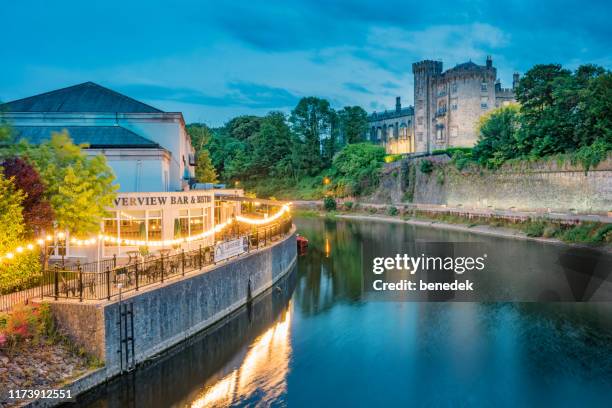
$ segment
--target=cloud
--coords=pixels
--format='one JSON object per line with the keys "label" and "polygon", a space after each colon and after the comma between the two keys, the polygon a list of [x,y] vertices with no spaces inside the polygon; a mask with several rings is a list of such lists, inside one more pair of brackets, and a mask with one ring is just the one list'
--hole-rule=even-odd
{"label": "cloud", "polygon": [[126,84],[117,88],[128,95],[137,95],[141,98],[153,100],[164,100],[208,106],[230,107],[263,108],[271,109],[292,107],[296,105],[299,97],[284,89],[245,81],[236,81],[226,84],[227,91],[218,95],[211,95],[195,89],[148,84]]}
{"label": "cloud", "polygon": [[351,82],[345,82],[343,85],[344,88],[351,91],[368,94],[372,94],[372,91],[357,83]]}

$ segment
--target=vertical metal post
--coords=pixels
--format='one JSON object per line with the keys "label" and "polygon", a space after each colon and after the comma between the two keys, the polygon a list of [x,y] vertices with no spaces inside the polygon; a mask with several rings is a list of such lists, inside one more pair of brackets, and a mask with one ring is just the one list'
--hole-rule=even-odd
{"label": "vertical metal post", "polygon": [[78,265],[78,269],[79,289],[79,301],[82,302],[83,300],[83,274],[81,265]]}
{"label": "vertical metal post", "polygon": [[183,248],[181,254],[182,272],[183,277],[185,274],[185,251]]}
{"label": "vertical metal post", "polygon": [[58,300],[59,291],[58,272],[58,268],[56,264],[54,267],[54,296],[55,300]]}
{"label": "vertical metal post", "polygon": [[107,300],[110,300],[111,296],[111,290],[110,273],[110,269],[107,265],[106,272],[106,280],[107,296]]}
{"label": "vertical metal post", "polygon": [[117,257],[116,253],[114,254],[113,255],[113,269],[117,267]]}
{"label": "vertical metal post", "polygon": [[164,258],[163,253],[160,258],[161,266],[161,281],[163,284],[164,280]]}
{"label": "vertical metal post", "polygon": [[202,269],[203,265],[203,260],[202,247],[200,243],[199,248],[199,269]]}
{"label": "vertical metal post", "polygon": [[138,268],[139,263],[137,261],[135,264],[135,290],[138,291],[139,289],[139,266]]}

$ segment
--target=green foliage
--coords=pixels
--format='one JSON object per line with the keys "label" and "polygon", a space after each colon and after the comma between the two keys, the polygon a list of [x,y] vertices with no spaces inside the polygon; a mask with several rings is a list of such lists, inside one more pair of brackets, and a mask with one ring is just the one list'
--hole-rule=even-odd
{"label": "green foliage", "polygon": [[572,154],[574,162],[582,164],[586,171],[605,159],[612,148],[612,73],[604,68],[591,65],[583,65],[573,72],[564,69],[559,65],[536,65],[526,73],[519,83],[516,93],[520,107],[504,107],[488,114],[480,122],[481,137],[473,152],[473,159],[482,165],[493,168],[498,167],[506,161],[516,159],[535,159],[558,154]]}
{"label": "green foliage", "polygon": [[430,174],[433,170],[433,162],[430,160],[425,159],[420,161],[420,171],[425,174]]}
{"label": "green foliage", "polygon": [[[519,106],[515,104],[511,104],[492,111],[484,115],[480,118],[478,127],[480,132],[480,137],[478,142],[472,152],[472,157],[481,165],[492,168],[497,168],[506,160],[517,157],[518,153],[518,145],[515,136],[519,126]],[[462,160],[462,164],[465,164],[465,160]]]}
{"label": "green foliage", "polygon": [[343,204],[345,209],[349,211],[353,208],[353,204],[355,204],[351,201],[345,201]]}
{"label": "green foliage", "polygon": [[51,140],[36,146],[31,146],[24,142],[19,143],[14,150],[17,155],[24,157],[32,163],[39,173],[46,186],[46,194],[55,214],[58,229],[65,229],[76,235],[82,235],[99,232],[101,219],[106,215],[106,207],[111,206],[118,186],[113,185],[114,176],[103,155],[89,157],[82,151],[81,146],[74,145],[67,132],[52,134]]}
{"label": "green foliage", "polygon": [[324,198],[323,203],[324,209],[329,212],[330,211],[335,211],[337,207],[337,205],[336,201],[333,197],[329,197],[329,196]]}
{"label": "green foliage", "polygon": [[399,213],[398,209],[394,206],[389,206],[387,209],[387,214],[391,216],[397,216]]}
{"label": "green foliage", "polygon": [[[324,159],[332,159],[335,148],[334,143],[335,132],[331,132],[332,124],[334,117],[333,111],[330,106],[327,100],[314,97],[305,97],[300,100],[298,104],[292,112],[289,120],[293,131],[299,141],[299,146],[296,164],[300,173],[304,173],[308,175],[314,175],[320,171],[324,165]],[[324,156],[322,154],[321,143],[323,139],[328,139],[325,146]]]}
{"label": "green foliage", "polygon": [[12,179],[6,179],[1,171],[0,174],[0,254],[12,251],[19,243],[25,231],[25,225],[23,215],[22,203],[25,198],[25,194],[20,190],[16,189]]}
{"label": "green foliage", "polygon": [[377,184],[380,170],[384,161],[385,151],[383,147],[367,143],[358,143],[345,146],[335,157],[330,171],[332,180],[339,195],[343,196],[348,195],[356,195],[365,194],[373,189]]}
{"label": "green foliage", "polygon": [[367,112],[359,106],[347,106],[340,110],[338,113],[340,132],[343,144],[350,144],[364,142],[363,138],[366,133],[368,127],[367,116]]}
{"label": "green foliage", "polygon": [[387,163],[391,163],[402,159],[402,155],[398,154],[389,154],[384,157],[384,162]]}
{"label": "green foliage", "polygon": [[196,153],[197,162],[195,172],[195,177],[199,183],[218,183],[218,175],[210,157],[210,153],[206,147],[212,136],[209,128],[205,124],[194,123],[186,126],[186,129],[190,137],[192,145]]}
{"label": "green foliage", "polygon": [[533,221],[525,224],[524,229],[525,232],[527,236],[532,237],[541,237],[544,233],[545,228],[546,226],[544,222],[538,221]]}

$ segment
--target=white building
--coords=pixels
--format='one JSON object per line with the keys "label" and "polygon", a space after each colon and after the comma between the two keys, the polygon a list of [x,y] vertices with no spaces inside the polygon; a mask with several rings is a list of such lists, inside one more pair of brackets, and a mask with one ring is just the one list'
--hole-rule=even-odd
{"label": "white building", "polygon": [[184,116],[179,112],[165,112],[121,94],[91,82],[81,84],[13,101],[0,106],[0,110],[13,128],[18,138],[24,138],[34,144],[51,138],[51,133],[66,130],[76,144],[86,143],[90,146],[85,150],[90,154],[104,154],[115,173],[120,192],[148,192],[181,191],[187,189],[189,179],[195,175],[195,152],[185,128]]}
{"label": "white building", "polygon": [[[189,190],[189,182],[195,175],[195,152],[186,130],[183,115],[179,112],[171,113],[163,111],[91,82],[81,84],[13,101],[0,106],[0,110],[15,132],[16,139],[25,139],[34,145],[50,139],[53,132],[67,131],[76,144],[87,144],[85,151],[91,155],[103,154],[114,172],[120,191],[101,226],[102,234],[113,239],[97,242],[97,248],[71,247],[71,236],[62,243],[55,242],[56,257],[62,252],[68,257],[86,260],[107,258],[116,255],[122,257],[144,245],[166,250],[177,245],[158,243],[181,239],[191,239],[240,214],[240,202],[231,198],[243,196],[242,190]],[[184,244],[183,248],[214,244],[214,235]]]}

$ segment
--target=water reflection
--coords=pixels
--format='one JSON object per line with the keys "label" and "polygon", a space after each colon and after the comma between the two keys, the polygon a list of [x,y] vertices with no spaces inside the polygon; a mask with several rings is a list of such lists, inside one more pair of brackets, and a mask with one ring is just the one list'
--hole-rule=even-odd
{"label": "water reflection", "polygon": [[284,311],[278,321],[264,333],[254,340],[241,364],[220,380],[208,387],[204,391],[191,405],[194,408],[227,406],[252,397],[257,393],[261,394],[260,402],[265,404],[276,399],[286,391],[286,377],[288,370],[291,351],[290,336],[290,313],[291,305]]}

